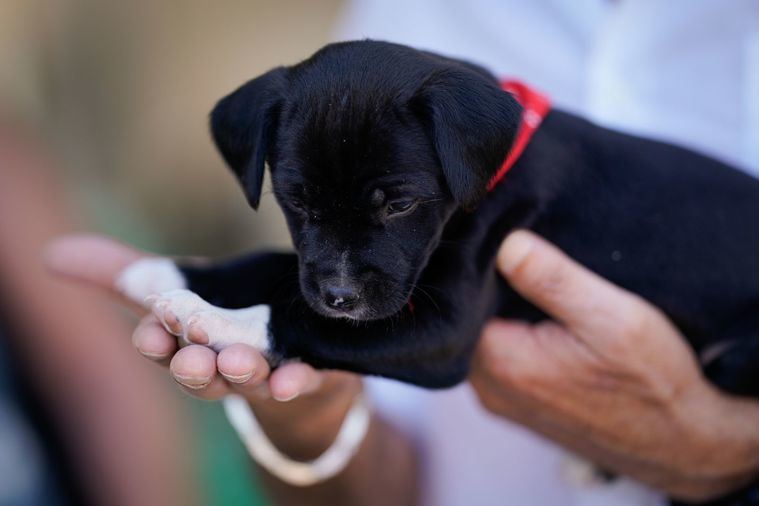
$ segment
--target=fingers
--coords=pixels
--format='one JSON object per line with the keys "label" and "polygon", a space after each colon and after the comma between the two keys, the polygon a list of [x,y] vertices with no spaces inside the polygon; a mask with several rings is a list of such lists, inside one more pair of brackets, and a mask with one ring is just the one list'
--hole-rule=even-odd
{"label": "fingers", "polygon": [[531,338],[532,334],[530,325],[521,322],[497,319],[493,319],[483,327],[473,359],[473,370],[487,371],[490,376],[499,376],[510,373],[516,363],[532,363],[536,348],[535,343]]}
{"label": "fingers", "polygon": [[103,236],[89,235],[69,235],[57,239],[50,243],[45,252],[44,259],[45,264],[53,273],[96,285],[102,288],[113,290],[116,277],[127,266],[148,255],[114,240]]}
{"label": "fingers", "polygon": [[270,366],[261,353],[251,346],[240,343],[230,345],[217,354],[205,346],[191,345],[178,351],[177,338],[169,333],[156,316],[151,314],[143,318],[133,334],[133,344],[140,354],[152,361],[169,366],[173,377],[190,395],[209,400],[217,399],[231,392],[238,393],[254,401],[264,400],[273,397],[279,401],[285,402],[315,391],[323,384],[322,375],[306,364],[292,363],[283,365],[270,377]]}
{"label": "fingers", "polygon": [[207,400],[217,400],[231,392],[228,385],[221,376],[217,374],[217,355],[213,350],[199,345],[191,345],[179,350],[171,359],[170,368],[171,374],[175,381],[187,392],[196,397]]}
{"label": "fingers", "polygon": [[572,260],[557,248],[531,232],[520,230],[510,234],[503,243],[497,257],[497,267],[516,291],[573,330],[580,336],[602,336],[612,329],[617,329],[631,319],[641,319],[641,313],[648,311],[648,306],[634,295],[619,288]]}
{"label": "fingers", "polygon": [[135,330],[132,336],[132,343],[139,353],[150,360],[168,365],[167,362],[176,351],[178,347],[176,337],[169,334],[155,316],[151,314],[142,319]]}
{"label": "fingers", "polygon": [[234,344],[223,350],[218,354],[203,346],[189,346],[177,352],[177,338],[169,333],[154,315],[148,315],[140,322],[133,335],[133,344],[139,353],[150,360],[169,367],[174,380],[181,385],[185,391],[196,397],[209,400],[217,399],[231,392],[239,393],[253,400],[263,400],[271,397],[266,383],[270,369],[267,361],[260,353],[250,346],[242,344]]}
{"label": "fingers", "polygon": [[276,400],[284,402],[292,400],[299,396],[314,392],[320,388],[323,382],[323,374],[317,371],[307,364],[296,362],[292,362],[283,365],[271,374],[269,385],[272,396]]}
{"label": "fingers", "polygon": [[173,378],[191,395],[208,400],[218,399],[231,392],[241,394],[252,401],[263,400],[269,397],[269,391],[275,400],[285,402],[315,391],[322,385],[322,375],[311,367],[301,363],[285,364],[269,376],[269,367],[263,356],[253,348],[244,344],[234,344],[217,354],[205,346],[191,345],[181,349],[172,358],[170,367]]}
{"label": "fingers", "polygon": [[116,289],[115,284],[117,277],[127,266],[148,255],[114,240],[103,236],[89,235],[69,235],[55,240],[47,247],[43,259],[45,266],[53,273],[63,277],[93,285],[111,292],[120,296]]}
{"label": "fingers", "polygon": [[483,329],[473,357],[469,379],[484,407],[503,416],[515,419],[514,415],[519,414],[518,403],[514,402],[512,392],[517,375],[527,367],[541,364],[540,356],[536,356],[529,325],[521,322],[492,319]]}
{"label": "fingers", "polygon": [[[233,344],[218,354],[206,347],[194,345],[178,350],[177,339],[169,333],[182,334],[178,316],[170,311],[163,313],[163,323],[154,314],[144,318],[133,333],[133,344],[140,354],[152,361],[169,366],[173,377],[186,391],[197,397],[205,399],[217,399],[231,392],[239,393],[253,399],[269,397],[269,389],[266,383],[270,370],[265,358],[252,347],[242,344]],[[105,237],[91,235],[64,236],[49,245],[44,260],[46,267],[55,274],[99,287],[124,298],[123,291],[116,288],[116,281],[126,268],[149,255]],[[279,369],[272,379],[271,391],[277,400],[286,401],[318,389],[322,382],[320,374],[305,364],[288,364]],[[191,325],[186,334],[191,342],[202,344],[209,342],[201,327]]]}
{"label": "fingers", "polygon": [[522,389],[531,384],[561,382],[561,376],[572,367],[571,362],[584,362],[585,356],[565,328],[554,322],[548,321],[533,325],[517,321],[493,319],[484,327],[473,358],[472,367],[473,375],[487,377],[502,385],[514,385]]}
{"label": "fingers", "polygon": [[268,363],[261,353],[248,345],[239,343],[231,345],[219,352],[216,363],[218,371],[227,382],[231,390],[254,400],[264,400],[270,397],[269,389],[266,383],[270,370]]}

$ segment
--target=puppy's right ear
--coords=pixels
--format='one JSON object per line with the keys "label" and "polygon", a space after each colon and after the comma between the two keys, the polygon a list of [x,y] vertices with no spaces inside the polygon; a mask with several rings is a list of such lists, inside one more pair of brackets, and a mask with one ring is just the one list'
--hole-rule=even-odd
{"label": "puppy's right ear", "polygon": [[410,104],[428,130],[428,134],[437,152],[443,173],[452,195],[464,209],[473,209],[486,193],[488,184],[503,162],[517,133],[522,108],[512,95],[500,89],[495,79],[484,70],[470,64],[456,64],[432,73],[415,93]]}
{"label": "puppy's right ear", "polygon": [[272,148],[271,143],[284,90],[287,68],[278,67],[248,82],[218,102],[211,113],[210,122],[212,135],[219,152],[240,181],[249,204],[255,209],[258,209],[263,183],[265,162]]}

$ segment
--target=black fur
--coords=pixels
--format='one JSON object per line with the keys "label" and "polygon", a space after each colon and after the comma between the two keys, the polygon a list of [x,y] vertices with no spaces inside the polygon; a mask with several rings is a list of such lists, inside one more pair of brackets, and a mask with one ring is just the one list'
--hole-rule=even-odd
{"label": "black fur", "polygon": [[473,209],[486,191],[487,184],[503,161],[514,138],[518,126],[521,109],[518,103],[505,97],[503,92],[492,79],[482,78],[468,69],[454,68],[437,71],[425,80],[409,104],[410,109],[417,112],[431,138],[449,189],[457,203],[465,209]]}
{"label": "black fur", "polygon": [[298,254],[259,254],[208,269],[185,269],[191,288],[210,301],[232,308],[271,303],[273,343],[276,357],[299,357],[316,366],[381,375],[433,388],[452,386],[466,377],[470,356],[484,322],[493,315],[537,321],[546,316],[515,294],[494,271],[493,260],[501,240],[516,226],[532,229],[605,278],[642,296],[667,314],[699,353],[720,341],[732,344],[705,369],[712,381],[729,392],[757,396],[759,388],[759,181],[719,162],[674,146],[614,132],[555,109],[550,112],[510,174],[488,195],[485,186],[500,165],[514,138],[520,108],[486,71],[473,65],[388,43],[363,41],[329,45],[298,65],[274,70],[244,85],[217,105],[212,114],[212,132],[222,154],[241,181],[253,208],[259,203],[265,157],[270,164],[274,191],[284,211]]}
{"label": "black fur", "polygon": [[264,176],[265,161],[270,150],[271,136],[281,102],[285,84],[284,79],[287,70],[281,67],[272,70],[260,77],[252,80],[220,101],[211,113],[211,130],[215,143],[226,162],[240,180],[249,203],[254,209],[258,209]]}

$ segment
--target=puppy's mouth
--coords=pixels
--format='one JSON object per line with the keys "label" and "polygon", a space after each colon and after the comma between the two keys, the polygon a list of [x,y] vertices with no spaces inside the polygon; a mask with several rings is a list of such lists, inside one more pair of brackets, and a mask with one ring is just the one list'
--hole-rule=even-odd
{"label": "puppy's mouth", "polygon": [[362,308],[348,309],[338,309],[332,308],[323,304],[319,304],[319,308],[314,308],[322,315],[330,318],[343,319],[357,321],[366,321],[370,319],[368,316],[369,311]]}
{"label": "puppy's mouth", "polygon": [[361,277],[345,276],[321,276],[309,271],[308,266],[303,266],[300,278],[301,292],[306,302],[313,311],[327,318],[348,320],[357,322],[379,320],[393,317],[402,311],[406,306],[414,285],[415,277],[410,276],[406,279],[399,279],[376,272],[368,273]]}
{"label": "puppy's mouth", "polygon": [[388,307],[378,308],[368,304],[364,304],[348,309],[335,308],[324,304],[321,301],[316,304],[310,304],[313,309],[320,314],[329,318],[342,319],[354,321],[369,321],[378,320],[390,317],[399,312],[403,309],[403,305],[394,309]]}
{"label": "puppy's mouth", "polygon": [[393,316],[403,310],[408,299],[402,299],[400,294],[395,301],[380,297],[368,297],[362,294],[352,300],[344,298],[326,299],[322,296],[311,297],[306,296],[307,301],[313,310],[325,317],[355,321],[368,321],[379,320]]}

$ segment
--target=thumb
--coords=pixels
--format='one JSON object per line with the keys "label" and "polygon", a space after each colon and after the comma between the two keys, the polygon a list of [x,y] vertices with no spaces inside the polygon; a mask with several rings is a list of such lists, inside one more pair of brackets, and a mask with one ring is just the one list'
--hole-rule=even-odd
{"label": "thumb", "polygon": [[638,297],[614,285],[573,260],[556,247],[533,233],[523,230],[518,230],[511,233],[503,242],[496,261],[497,267],[514,289],[524,297],[580,335],[594,334],[603,335],[613,322],[611,315],[637,315],[643,311],[644,306]]}
{"label": "thumb", "polygon": [[123,298],[116,286],[116,282],[121,272],[128,266],[136,261],[149,255],[110,238],[103,236],[82,234],[63,236],[50,243],[45,250],[43,258],[43,263],[48,270],[56,275],[106,290]]}

